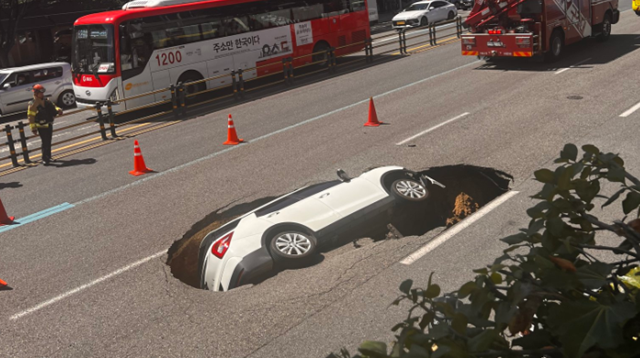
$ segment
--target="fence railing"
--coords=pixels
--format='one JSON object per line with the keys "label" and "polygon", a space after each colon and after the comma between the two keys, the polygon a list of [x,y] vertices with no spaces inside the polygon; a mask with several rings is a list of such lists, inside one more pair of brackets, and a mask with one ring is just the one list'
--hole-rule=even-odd
{"label": "fence railing", "polygon": [[[293,85],[297,79],[313,75],[321,72],[336,73],[338,68],[363,61],[367,64],[373,63],[376,57],[392,53],[406,55],[410,53],[407,39],[412,40],[411,47],[427,44],[437,47],[438,41],[455,37],[460,38],[463,31],[462,18],[459,16],[451,20],[426,26],[400,30],[394,34],[371,38],[337,47],[330,47],[318,52],[296,57],[289,57],[281,59],[281,65],[274,63],[242,69],[234,70],[230,73],[183,83],[114,101],[108,100],[98,103],[94,106],[69,112],[57,118],[69,116],[88,111],[95,112],[91,117],[81,122],[55,129],[56,133],[93,122],[98,124],[98,130],[53,143],[52,147],[78,140],[88,136],[99,134],[103,141],[118,138],[117,129],[124,126],[172,114],[175,121],[186,116],[190,108],[227,100],[243,100],[247,93],[280,84],[287,86]],[[5,125],[6,142],[0,143],[0,147],[9,147],[9,156],[0,157],[0,161],[10,160],[13,167],[31,163],[30,153],[42,151],[42,147],[29,149],[28,140],[39,137],[35,135],[27,136],[24,128],[29,126],[21,121],[15,126]],[[156,95],[165,92],[170,93],[170,99],[157,101],[153,100],[148,104],[120,111],[114,113],[113,106],[125,102]],[[118,117],[145,109],[162,106],[170,103],[170,109],[124,122],[118,122]],[[374,54],[374,50],[390,45],[387,43],[374,46],[374,40],[378,42],[390,42],[397,35],[397,48]],[[227,77],[231,83],[219,86],[207,86],[208,82],[220,80]],[[339,63],[338,58],[343,59],[364,51],[364,56]],[[250,89],[245,88],[245,84],[273,78],[265,84],[252,85]],[[257,76],[258,71],[268,68],[272,69],[277,66],[279,70]],[[204,96],[231,89],[230,93],[217,95],[212,98],[203,98]],[[246,80],[244,74],[255,70],[256,76]],[[301,73],[300,70],[317,66],[318,69]],[[19,134],[18,138],[14,140],[13,132],[16,128]],[[303,64],[293,65],[301,60],[305,60]],[[21,151],[16,150],[17,143]]]}

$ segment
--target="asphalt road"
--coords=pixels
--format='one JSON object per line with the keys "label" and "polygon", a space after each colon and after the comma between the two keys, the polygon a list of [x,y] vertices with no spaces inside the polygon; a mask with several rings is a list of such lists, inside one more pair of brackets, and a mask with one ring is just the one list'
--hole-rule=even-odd
{"label": "asphalt road", "polygon": [[[518,61],[489,65],[461,55],[458,43],[331,77],[138,136],[147,165],[157,172],[143,177],[131,177],[133,139],[129,138],[65,158],[60,168],[39,166],[0,177],[0,196],[9,213],[21,219],[55,206],[61,211],[0,233],[0,277],[15,289],[0,292],[0,356],[13,357],[145,357],[321,357],[344,346],[352,350],[364,339],[392,340],[391,326],[405,317],[405,307],[387,307],[398,294],[397,287],[406,277],[424,285],[431,271],[446,292],[472,277],[471,270],[487,264],[505,247],[496,239],[513,233],[528,223],[525,212],[539,186],[530,178],[537,167],[550,166],[565,143],[592,144],[622,155],[630,172],[640,173],[638,129],[639,112],[627,113],[640,100],[633,71],[639,59],[640,23],[635,13],[624,11],[609,43],[587,41],[567,48],[567,56],[552,66],[533,61]],[[305,268],[284,271],[256,285],[222,293],[199,291],[173,278],[165,262],[167,249],[198,221],[220,207],[284,193],[310,182],[334,178],[337,167],[355,175],[374,165],[395,164],[415,169],[464,163],[495,168],[514,175],[513,193],[500,205],[409,266],[399,262],[441,233],[442,227],[417,237],[345,245],[323,254],[322,261]],[[221,145],[226,138],[226,115],[231,112],[240,136],[249,142],[233,148]],[[390,125],[373,128],[365,127],[369,96],[374,98],[379,118]]]}

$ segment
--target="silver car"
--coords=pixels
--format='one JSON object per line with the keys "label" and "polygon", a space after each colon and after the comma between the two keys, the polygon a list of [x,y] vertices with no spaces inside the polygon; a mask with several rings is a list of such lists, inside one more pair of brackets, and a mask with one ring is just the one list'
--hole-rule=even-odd
{"label": "silver car", "polygon": [[20,112],[26,112],[28,102],[34,97],[31,90],[34,84],[41,84],[46,88],[45,96],[49,98],[60,107],[65,108],[73,107],[75,104],[75,95],[73,89],[71,69],[68,63],[60,62],[58,63],[47,63],[16,68],[0,69],[0,116],[12,114]]}

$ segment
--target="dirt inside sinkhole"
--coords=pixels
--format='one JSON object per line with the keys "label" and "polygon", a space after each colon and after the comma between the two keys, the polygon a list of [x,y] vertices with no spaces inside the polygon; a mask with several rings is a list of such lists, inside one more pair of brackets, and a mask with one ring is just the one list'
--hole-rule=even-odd
{"label": "dirt inside sinkhole", "polygon": [[[399,205],[371,220],[366,226],[353,227],[345,231],[330,249],[366,237],[376,240],[383,240],[391,237],[404,236],[420,236],[438,227],[449,227],[459,222],[491,201],[509,190],[509,184],[514,178],[508,174],[497,169],[467,165],[454,165],[450,166],[434,167],[420,172],[444,184],[446,188],[431,186],[428,200],[420,204]],[[198,288],[199,279],[198,268],[198,252],[200,243],[209,232],[242,215],[277,198],[279,196],[269,196],[247,203],[243,203],[232,207],[215,210],[197,223],[169,248],[167,262],[174,277],[186,284]]]}

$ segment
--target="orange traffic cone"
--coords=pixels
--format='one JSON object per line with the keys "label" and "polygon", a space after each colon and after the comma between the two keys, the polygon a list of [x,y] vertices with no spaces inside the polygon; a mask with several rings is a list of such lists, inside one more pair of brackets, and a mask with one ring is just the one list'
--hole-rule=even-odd
{"label": "orange traffic cone", "polygon": [[378,119],[373,100],[372,96],[370,99],[369,108],[368,122],[364,124],[364,126],[377,127],[382,123],[384,122],[379,122]]}
{"label": "orange traffic cone", "polygon": [[153,171],[146,167],[139,145],[138,141],[136,139],[134,142],[134,170],[128,172],[132,175],[137,176]]}
{"label": "orange traffic cone", "polygon": [[1,279],[0,280],[0,291],[5,290],[9,290],[11,289],[6,282]]}
{"label": "orange traffic cone", "polygon": [[10,217],[8,216],[4,207],[1,200],[0,201],[0,226],[13,224],[15,217]]}
{"label": "orange traffic cone", "polygon": [[227,145],[236,145],[244,141],[243,139],[239,139],[232,118],[231,114],[229,114],[228,119],[228,137],[227,141],[222,144]]}

